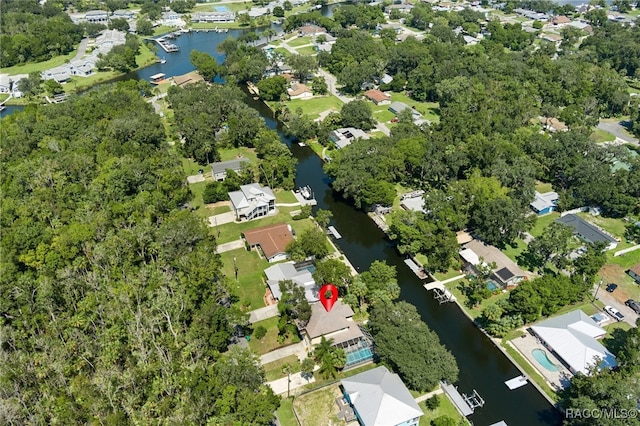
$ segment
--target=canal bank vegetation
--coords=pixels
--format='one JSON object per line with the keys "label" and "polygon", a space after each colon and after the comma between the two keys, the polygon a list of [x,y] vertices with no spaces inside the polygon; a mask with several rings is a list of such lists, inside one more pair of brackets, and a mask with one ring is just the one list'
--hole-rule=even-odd
{"label": "canal bank vegetation", "polygon": [[[202,424],[207,423],[268,424],[280,400],[264,383],[264,371],[249,350],[228,347],[234,326],[245,321],[237,309],[217,303],[233,294],[224,276],[215,240],[197,217],[181,207],[190,200],[179,158],[169,153],[158,114],[127,84],[100,87],[59,105],[33,106],[2,120],[2,236],[3,282],[12,289],[5,295],[2,324],[6,337],[6,359],[0,372],[5,388],[5,410],[14,422],[81,424],[93,421],[122,424],[144,422]],[[112,394],[101,385],[108,382],[119,391]]]}

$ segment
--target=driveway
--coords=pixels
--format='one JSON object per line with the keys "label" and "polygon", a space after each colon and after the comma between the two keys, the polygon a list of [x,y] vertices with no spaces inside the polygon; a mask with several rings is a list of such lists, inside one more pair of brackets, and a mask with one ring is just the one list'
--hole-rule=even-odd
{"label": "driveway", "polygon": [[218,253],[223,253],[229,251],[240,249],[244,249],[245,247],[245,243],[243,239],[237,239],[239,240],[232,241],[227,243],[219,244],[216,249],[217,254]]}
{"label": "driveway", "polygon": [[[315,382],[315,378],[313,376],[309,377],[300,372],[291,374],[289,378],[285,377],[271,382],[266,383],[271,387],[275,394],[282,394],[286,393],[288,389],[291,390],[307,385],[307,384]],[[291,382],[288,384],[288,380]]]}
{"label": "driveway", "polygon": [[277,349],[265,354],[260,357],[260,361],[261,365],[263,365],[292,355],[296,355],[300,361],[304,360],[307,356],[307,349],[303,340],[301,342],[287,346],[283,348]]}
{"label": "driveway", "polygon": [[639,145],[639,140],[631,135],[627,130],[622,124],[623,122],[608,121],[600,120],[600,121],[597,127],[602,130],[606,131],[614,135],[618,139],[624,142]]}
{"label": "driveway", "polygon": [[278,304],[273,304],[275,305],[270,305],[265,307],[254,310],[249,312],[249,322],[253,324],[253,323],[267,319],[278,315]]}
{"label": "driveway", "polygon": [[212,227],[228,223],[231,223],[235,221],[235,213],[233,212],[228,212],[224,213],[213,216],[208,217],[209,225],[211,227]]}
{"label": "driveway", "polygon": [[625,317],[625,321],[632,326],[635,326],[635,323],[638,316],[633,310],[625,305],[623,301],[619,301],[616,297],[616,293],[607,293],[606,288],[607,283],[602,283],[597,293],[597,297],[600,301],[606,305],[609,305],[619,310]]}

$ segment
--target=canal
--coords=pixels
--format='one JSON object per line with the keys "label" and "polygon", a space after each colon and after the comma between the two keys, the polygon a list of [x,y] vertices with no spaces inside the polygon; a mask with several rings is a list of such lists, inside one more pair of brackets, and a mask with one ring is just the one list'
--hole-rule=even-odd
{"label": "canal", "polygon": [[[366,270],[374,260],[383,260],[396,267],[401,288],[400,298],[416,306],[423,319],[439,336],[444,345],[454,354],[460,369],[460,378],[456,384],[461,392],[470,393],[475,389],[485,401],[484,407],[478,408],[470,418],[475,426],[484,426],[503,420],[510,426],[549,425],[560,423],[560,417],[549,402],[530,384],[510,392],[504,382],[520,374],[519,370],[505,357],[483,333],[479,331],[455,304],[439,305],[408,268],[385,236],[364,213],[358,210],[332,190],[329,179],[323,171],[322,162],[308,147],[301,147],[284,136],[281,124],[274,120],[272,113],[264,104],[247,96],[246,102],[263,116],[269,126],[278,131],[284,143],[288,145],[298,161],[296,177],[296,186],[310,185],[318,200],[318,208],[331,210],[333,214],[332,223],[344,237],[336,243],[358,270]],[[148,79],[153,74],[164,73],[169,77],[183,74],[194,69],[188,59],[190,51],[194,49],[212,54],[221,62],[222,56],[216,50],[216,46],[228,36],[238,36],[243,31],[231,30],[227,33],[194,33],[182,35],[173,42],[181,48],[179,52],[164,55],[167,60],[165,64],[158,64],[130,74],[128,78]],[[322,11],[328,15],[332,12],[329,8]]]}

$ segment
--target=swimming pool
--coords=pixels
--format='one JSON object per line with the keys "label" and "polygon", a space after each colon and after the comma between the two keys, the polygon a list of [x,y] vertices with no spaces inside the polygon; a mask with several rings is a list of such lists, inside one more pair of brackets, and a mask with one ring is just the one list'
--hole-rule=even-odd
{"label": "swimming pool", "polygon": [[495,291],[500,289],[500,286],[495,283],[492,281],[488,281],[487,284],[488,289],[492,291]]}
{"label": "swimming pool", "polygon": [[370,347],[363,347],[365,348],[360,348],[354,351],[348,352],[346,354],[346,364],[347,366],[361,362],[367,361],[373,359],[373,353]]}
{"label": "swimming pool", "polygon": [[536,360],[540,364],[549,371],[554,372],[558,372],[559,370],[557,366],[550,361],[545,351],[540,349],[532,349],[532,355]]}
{"label": "swimming pool", "polygon": [[227,12],[230,10],[225,6],[216,6],[215,9],[218,12]]}

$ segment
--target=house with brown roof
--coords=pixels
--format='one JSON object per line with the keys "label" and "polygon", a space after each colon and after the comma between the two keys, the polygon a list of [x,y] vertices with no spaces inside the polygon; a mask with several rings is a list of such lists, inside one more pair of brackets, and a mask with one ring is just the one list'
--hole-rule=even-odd
{"label": "house with brown roof", "polygon": [[294,240],[291,228],[287,223],[271,225],[246,231],[243,234],[245,240],[251,248],[259,248],[269,262],[275,262],[285,260],[289,257],[286,252],[286,248],[289,243]]}
{"label": "house with brown roof", "polygon": [[629,269],[627,272],[636,282],[636,283],[640,284],[640,262]]}
{"label": "house with brown roof", "polygon": [[310,36],[308,35],[314,36],[327,33],[326,29],[317,25],[316,25],[311,24],[300,27],[298,30],[299,32],[299,36]]}
{"label": "house with brown roof", "polygon": [[373,102],[377,105],[382,105],[389,104],[391,99],[390,96],[379,90],[375,89],[371,89],[365,92],[364,91],[364,96]]}
{"label": "house with brown roof", "polygon": [[566,16],[562,15],[557,15],[559,16],[555,16],[551,19],[551,23],[556,26],[566,25],[567,24],[571,22],[571,19]]}
{"label": "house with brown roof", "polygon": [[197,82],[204,81],[204,78],[200,74],[195,71],[182,75],[173,77],[172,82],[173,84],[182,88],[186,86]]}
{"label": "house with brown roof", "polygon": [[564,132],[569,130],[568,126],[563,122],[555,118],[549,117],[543,117],[539,117],[539,121],[543,126],[547,130],[551,132],[560,132],[560,131]]}
{"label": "house with brown roof", "polygon": [[288,94],[290,99],[309,99],[313,97],[313,93],[311,89],[307,86],[301,83],[292,83],[291,87],[288,90]]}

